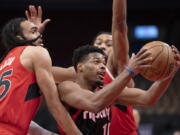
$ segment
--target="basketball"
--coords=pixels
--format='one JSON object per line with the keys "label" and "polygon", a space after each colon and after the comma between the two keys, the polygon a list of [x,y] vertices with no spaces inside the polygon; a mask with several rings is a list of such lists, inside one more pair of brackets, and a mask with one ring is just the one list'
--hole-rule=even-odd
{"label": "basketball", "polygon": [[161,80],[165,78],[171,74],[173,72],[175,65],[174,53],[172,51],[171,47],[167,44],[163,42],[159,41],[152,41],[154,42],[150,42],[144,45],[142,48],[146,48],[147,50],[151,52],[151,56],[153,60],[152,61],[152,67],[144,69],[141,73],[142,76],[149,80],[154,81]]}

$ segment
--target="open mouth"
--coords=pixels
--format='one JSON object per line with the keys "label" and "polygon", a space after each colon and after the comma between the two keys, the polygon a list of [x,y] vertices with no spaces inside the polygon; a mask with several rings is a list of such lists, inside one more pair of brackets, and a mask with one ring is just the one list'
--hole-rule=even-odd
{"label": "open mouth", "polygon": [[105,72],[98,72],[98,77],[102,80],[104,80],[105,74]]}

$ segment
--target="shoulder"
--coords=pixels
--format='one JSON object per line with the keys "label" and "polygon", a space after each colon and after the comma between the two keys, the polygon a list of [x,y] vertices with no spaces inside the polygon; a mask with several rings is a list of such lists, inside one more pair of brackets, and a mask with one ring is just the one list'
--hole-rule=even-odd
{"label": "shoulder", "polygon": [[47,49],[44,48],[39,46],[29,46],[25,48],[22,53],[20,57],[21,61],[22,64],[27,68],[33,71],[34,71],[34,68],[37,64],[38,66],[40,65],[46,67],[48,67],[48,65],[51,66],[52,64],[51,59],[47,50]]}
{"label": "shoulder", "polygon": [[26,53],[30,55],[34,56],[38,55],[40,57],[45,55],[49,55],[49,52],[47,51],[48,50],[40,46],[29,46],[25,48],[24,53]]}
{"label": "shoulder", "polygon": [[63,98],[70,94],[74,93],[76,91],[77,92],[80,88],[80,86],[76,83],[72,81],[66,81],[59,83],[57,87],[58,87],[58,91],[61,97],[61,99],[65,99]]}
{"label": "shoulder", "polygon": [[78,85],[78,84],[72,81],[65,81],[58,84],[58,86],[59,89],[64,89],[69,90],[74,89],[81,86]]}
{"label": "shoulder", "polygon": [[22,52],[26,55],[24,56],[28,56],[33,62],[40,62],[38,63],[46,62],[50,61],[51,62],[50,56],[48,50],[40,46],[29,46]]}

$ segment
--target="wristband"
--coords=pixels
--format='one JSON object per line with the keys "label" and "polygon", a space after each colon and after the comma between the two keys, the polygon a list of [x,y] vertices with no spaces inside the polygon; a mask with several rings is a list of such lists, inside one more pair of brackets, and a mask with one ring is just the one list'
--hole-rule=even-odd
{"label": "wristband", "polygon": [[132,69],[127,66],[125,66],[125,68],[133,78],[134,75],[134,71]]}

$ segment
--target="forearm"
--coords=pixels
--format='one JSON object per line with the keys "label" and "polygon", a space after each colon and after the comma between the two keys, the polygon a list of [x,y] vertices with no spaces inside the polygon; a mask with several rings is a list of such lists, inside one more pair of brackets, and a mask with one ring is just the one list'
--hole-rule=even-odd
{"label": "forearm", "polygon": [[112,33],[113,43],[114,59],[115,63],[119,63],[120,65],[124,64],[123,65],[127,64],[128,60],[129,45],[127,36],[127,32],[126,15],[126,0],[114,0],[113,5],[113,11],[112,28]]}
{"label": "forearm", "polygon": [[[81,135],[81,133],[77,127],[76,126],[74,122],[69,114],[66,109],[61,102],[59,98],[59,96],[56,85],[55,84],[53,81],[53,77],[50,75],[48,75],[48,79],[42,80],[43,84],[47,84],[46,85],[42,85],[40,88],[45,90],[46,89],[47,91],[51,90],[49,93],[45,92],[43,93],[45,97],[47,104],[49,110],[59,125],[61,125],[62,128],[67,135]],[[43,78],[46,78],[46,76],[43,76]],[[52,82],[54,83],[49,83]]]}
{"label": "forearm", "polygon": [[53,99],[50,99],[55,101],[50,101],[53,103],[47,104],[50,111],[57,121],[58,125],[60,125],[64,131],[67,135],[81,135],[81,132],[80,131],[75,124],[70,115],[59,99],[58,94],[58,92],[56,97],[54,96],[53,95]]}
{"label": "forearm", "polygon": [[113,20],[114,20],[118,22],[126,21],[126,17],[127,11],[126,10],[127,4],[126,0],[113,0]]}
{"label": "forearm", "polygon": [[70,115],[67,111],[65,107],[63,106],[61,102],[60,102],[58,106],[59,106],[60,110],[56,111],[58,110],[55,110],[51,109],[52,114],[54,114],[54,116],[57,120],[58,125],[60,125],[64,132],[68,135],[82,135],[82,134],[75,124]]}
{"label": "forearm", "polygon": [[155,104],[166,91],[167,90],[169,85],[172,80],[172,78],[168,78],[168,79],[156,82],[148,89],[146,96],[144,99],[145,99],[147,105],[151,105]]}
{"label": "forearm", "polygon": [[94,98],[94,101],[99,109],[102,109],[107,106],[111,104],[119,95],[124,89],[129,81],[130,81],[131,77],[131,76],[125,69],[115,80],[106,86],[101,90],[97,92]]}

